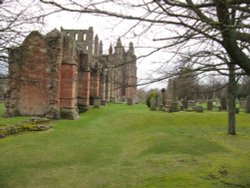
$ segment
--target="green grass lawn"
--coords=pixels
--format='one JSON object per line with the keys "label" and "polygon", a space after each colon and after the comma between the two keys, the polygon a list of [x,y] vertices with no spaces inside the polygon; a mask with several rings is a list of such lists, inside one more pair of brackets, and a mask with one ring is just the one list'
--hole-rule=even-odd
{"label": "green grass lawn", "polygon": [[[29,132],[18,135],[0,139],[0,188],[14,188],[18,187],[29,188],[88,188],[102,187],[113,188],[144,187],[159,188],[226,188],[250,187],[250,115],[243,113],[237,114],[237,129],[238,135],[232,136],[225,134],[227,129],[226,112],[208,112],[200,113],[186,112],[170,113],[150,111],[143,105],[128,106],[123,104],[110,104],[100,109],[91,109],[86,113],[82,114],[80,120],[62,120],[53,122],[53,129],[37,133]],[[23,120],[19,118],[6,119],[0,118],[1,123],[7,122],[7,124]]]}

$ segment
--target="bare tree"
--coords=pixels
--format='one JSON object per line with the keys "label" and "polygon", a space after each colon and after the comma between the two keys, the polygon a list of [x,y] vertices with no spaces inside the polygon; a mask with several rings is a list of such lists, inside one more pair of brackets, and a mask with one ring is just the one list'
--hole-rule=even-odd
{"label": "bare tree", "polygon": [[38,1],[34,0],[21,1],[15,0],[2,0],[0,3],[0,70],[1,74],[6,74],[8,70],[7,58],[8,58],[8,49],[19,44],[23,41],[24,37],[31,31],[35,29],[37,30],[43,28],[41,27],[44,23],[44,18],[49,15],[55,12],[54,8],[48,11],[44,9]]}
{"label": "bare tree", "polygon": [[[214,76],[215,74],[216,73],[222,76],[228,77],[228,81],[227,84],[220,88],[218,88],[219,90],[227,88],[227,92],[228,120],[228,134],[235,135],[236,133],[236,107],[237,87],[237,83],[238,79],[243,75],[242,70],[233,63],[227,55],[228,54],[218,51],[217,52],[213,51],[207,52],[206,51],[201,54],[200,55],[201,51],[197,54],[190,54],[184,61],[184,67],[187,63],[189,67],[197,67],[195,68],[190,68],[185,70],[187,70],[182,77],[184,77],[186,82],[189,79],[184,76],[190,76],[188,77],[190,78],[194,77],[195,74],[204,76],[205,74],[213,72]],[[205,63],[209,61],[209,64]]]}
{"label": "bare tree", "polygon": [[[250,24],[249,26],[250,18],[249,0],[201,0],[197,1],[189,0],[182,1],[174,0],[144,0],[130,1],[122,0],[118,1],[106,0],[91,1],[91,0],[83,2],[74,0],[66,0],[61,3],[61,1],[53,0],[40,0],[40,2],[51,5],[66,11],[84,13],[89,13],[101,15],[105,15],[129,20],[138,21],[134,26],[142,23],[148,26],[142,31],[145,32],[150,28],[161,28],[164,34],[159,37],[154,38],[155,41],[165,42],[166,43],[154,51],[174,47],[174,50],[182,53],[186,51],[188,47],[193,46],[192,49],[198,51],[206,49],[209,51],[210,49],[219,48],[228,54],[234,64],[237,65],[249,75],[250,75],[250,61],[249,54],[250,34],[249,35]],[[159,30],[155,30],[156,34]]]}

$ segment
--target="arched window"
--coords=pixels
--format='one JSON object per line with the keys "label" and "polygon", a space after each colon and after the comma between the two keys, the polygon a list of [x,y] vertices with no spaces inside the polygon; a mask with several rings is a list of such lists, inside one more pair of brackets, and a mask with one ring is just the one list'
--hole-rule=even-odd
{"label": "arched window", "polygon": [[78,33],[75,33],[75,39],[77,42],[78,38]]}
{"label": "arched window", "polygon": [[83,41],[86,41],[87,37],[86,33],[84,33],[83,36]]}

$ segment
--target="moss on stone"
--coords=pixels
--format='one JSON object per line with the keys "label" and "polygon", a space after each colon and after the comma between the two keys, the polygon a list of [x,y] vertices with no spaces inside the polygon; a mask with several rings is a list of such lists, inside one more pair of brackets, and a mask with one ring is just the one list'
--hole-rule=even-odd
{"label": "moss on stone", "polygon": [[52,127],[49,124],[50,120],[46,118],[41,118],[33,117],[29,119],[29,120],[18,123],[14,125],[8,126],[1,126],[0,129],[0,138],[3,138],[7,136],[20,133],[26,131],[41,131],[46,130]]}

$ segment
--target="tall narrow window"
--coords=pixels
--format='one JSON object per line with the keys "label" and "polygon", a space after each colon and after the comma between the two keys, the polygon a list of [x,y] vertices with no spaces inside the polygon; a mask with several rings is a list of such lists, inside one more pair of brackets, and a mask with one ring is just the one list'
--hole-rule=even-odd
{"label": "tall narrow window", "polygon": [[75,39],[77,42],[78,38],[78,33],[75,33]]}
{"label": "tall narrow window", "polygon": [[86,41],[87,36],[85,32],[83,35],[83,41]]}

